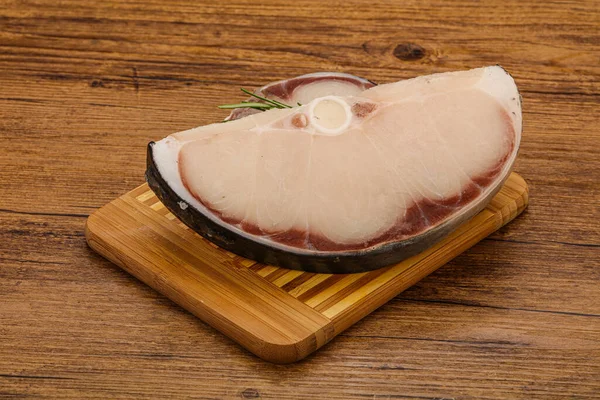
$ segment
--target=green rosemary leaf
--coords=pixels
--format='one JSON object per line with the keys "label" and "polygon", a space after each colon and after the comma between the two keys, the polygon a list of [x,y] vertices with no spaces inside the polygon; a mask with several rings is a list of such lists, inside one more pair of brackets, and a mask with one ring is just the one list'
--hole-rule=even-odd
{"label": "green rosemary leaf", "polygon": [[243,92],[251,96],[259,99],[265,101],[265,102],[274,106],[277,108],[292,108],[292,106],[279,102],[275,100],[268,99],[264,97],[258,95],[250,91],[243,88],[240,88],[242,92]]}
{"label": "green rosemary leaf", "polygon": [[269,104],[254,102],[240,102],[242,103],[231,104],[227,104],[218,106],[218,108],[223,109],[229,109],[246,108],[265,109],[269,109],[274,108],[274,106]]}
{"label": "green rosemary leaf", "polygon": [[[257,110],[264,111],[276,108],[279,109],[288,108],[292,108],[292,106],[279,102],[275,100],[268,99],[253,93],[243,88],[240,88],[242,92],[247,94],[264,102],[243,101],[239,103],[231,104],[227,104],[218,106],[218,108],[223,109],[253,108]],[[299,102],[298,105],[302,105]]]}

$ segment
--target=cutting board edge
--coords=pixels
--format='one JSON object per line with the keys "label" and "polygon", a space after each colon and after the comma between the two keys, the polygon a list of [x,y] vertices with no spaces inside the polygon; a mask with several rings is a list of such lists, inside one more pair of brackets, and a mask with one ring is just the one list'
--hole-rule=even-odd
{"label": "cutting board edge", "polygon": [[[177,289],[172,291],[160,286],[156,275],[144,276],[138,272],[148,265],[139,265],[136,269],[133,264],[140,264],[132,259],[125,261],[118,257],[113,246],[94,231],[101,230],[99,225],[95,225],[108,205],[119,199],[123,198],[126,194],[114,200],[93,213],[87,218],[84,229],[86,241],[89,247],[96,252],[154,290],[170,299],[176,304],[197,317],[202,321],[213,327],[257,356],[269,362],[280,364],[287,364],[301,360],[321,347],[336,336],[331,319],[316,311],[269,282],[272,289],[282,293],[292,301],[302,305],[307,317],[317,319],[318,328],[303,336],[284,340],[272,340],[273,338],[258,334],[250,330],[243,324],[236,323],[224,313],[219,313],[200,302],[193,305],[183,299]],[[113,250],[109,250],[111,246]]]}
{"label": "cutting board edge", "polygon": [[[246,330],[243,335],[232,334],[232,330],[245,328],[227,319],[224,314],[215,319],[213,309],[200,310],[195,307],[186,306],[177,296],[156,285],[151,278],[141,276],[129,267],[126,262],[117,257],[113,251],[109,250],[110,244],[94,231],[99,230],[99,226],[94,226],[94,220],[101,218],[107,207],[117,201],[129,197],[133,197],[133,193],[139,192],[146,184],[141,185],[97,210],[88,217],[85,226],[85,236],[89,246],[95,251],[127,272],[165,296],[206,323],[212,326],[245,348],[264,360],[275,363],[284,364],[301,360],[320,348],[355,323],[369,314],[406,289],[436,270],[461,252],[471,247],[487,236],[512,220],[522,212],[528,205],[528,186],[521,176],[513,172],[510,180],[516,179],[519,192],[519,197],[514,197],[512,202],[506,204],[500,209],[492,211],[486,210],[496,222],[493,229],[447,260],[439,263],[429,269],[426,274],[421,275],[409,284],[402,287],[396,287],[391,290],[387,287],[386,295],[379,294],[371,305],[353,313],[341,313],[330,318],[323,314],[311,308],[312,312],[319,314],[322,323],[319,328],[301,338],[284,343],[270,340],[266,337],[259,337]],[[281,292],[282,289],[269,282],[273,289]],[[283,292],[294,301],[301,302],[288,293]],[[248,336],[254,336],[252,341],[248,341]]]}

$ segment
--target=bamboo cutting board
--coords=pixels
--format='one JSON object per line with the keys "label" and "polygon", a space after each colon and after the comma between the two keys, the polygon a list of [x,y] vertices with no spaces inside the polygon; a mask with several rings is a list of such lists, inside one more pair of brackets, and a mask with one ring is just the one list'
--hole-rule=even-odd
{"label": "bamboo cutting board", "polygon": [[263,359],[277,363],[287,363],[299,360],[322,346],[338,334],[395,296],[518,216],[528,205],[528,189],[524,180],[513,172],[501,190],[483,211],[435,246],[396,265],[365,273],[341,275],[319,274],[291,270],[260,264],[220,249],[179,222],[162,204],[145,184],[111,202],[91,215],[86,222],[86,236],[89,246],[119,266]]}

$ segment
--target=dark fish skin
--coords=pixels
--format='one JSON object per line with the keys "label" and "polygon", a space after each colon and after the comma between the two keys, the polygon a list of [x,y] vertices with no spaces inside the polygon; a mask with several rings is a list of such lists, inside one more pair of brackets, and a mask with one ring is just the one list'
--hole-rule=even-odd
{"label": "dark fish skin", "polygon": [[292,269],[317,273],[342,274],[366,272],[397,263],[421,252],[435,244],[483,209],[500,189],[508,175],[501,181],[497,183],[493,190],[484,198],[478,200],[478,205],[457,218],[450,218],[440,225],[421,234],[399,242],[387,243],[356,251],[349,251],[312,253],[308,251],[300,252],[293,248],[282,249],[275,243],[269,245],[255,240],[248,236],[239,234],[215,222],[192,206],[182,209],[178,202],[186,202],[174,192],[162,177],[155,163],[153,153],[154,142],[150,142],[147,149],[147,162],[146,179],[150,187],[167,209],[194,231],[222,248],[244,257],[266,264]]}

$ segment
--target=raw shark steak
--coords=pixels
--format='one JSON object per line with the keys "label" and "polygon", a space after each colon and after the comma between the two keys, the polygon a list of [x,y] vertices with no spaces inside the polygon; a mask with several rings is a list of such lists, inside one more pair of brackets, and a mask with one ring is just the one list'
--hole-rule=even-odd
{"label": "raw shark steak", "polygon": [[[149,185],[169,210],[192,229],[223,248],[263,263],[322,273],[349,273],[370,270],[401,261],[433,245],[483,209],[508,177],[520,143],[522,123],[520,95],[512,77],[498,65],[466,71],[437,74],[377,86],[352,84],[350,90],[313,91],[295,108],[270,110],[173,134],[158,142],[149,144],[147,178]],[[279,83],[289,91],[276,96],[283,101],[293,96],[291,85]]]}

